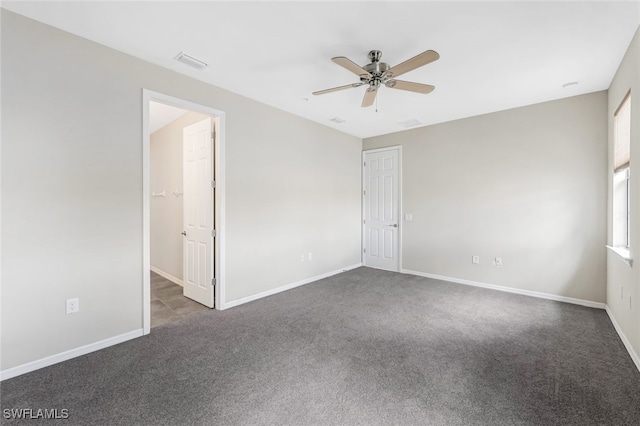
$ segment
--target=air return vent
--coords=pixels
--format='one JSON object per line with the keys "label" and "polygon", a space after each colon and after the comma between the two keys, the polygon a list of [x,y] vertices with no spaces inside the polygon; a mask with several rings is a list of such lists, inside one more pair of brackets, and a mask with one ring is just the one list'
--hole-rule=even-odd
{"label": "air return vent", "polygon": [[185,52],[180,52],[174,59],[187,65],[200,70],[207,68],[208,64],[191,56],[184,53]]}
{"label": "air return vent", "polygon": [[422,124],[421,122],[416,119],[411,119],[409,120],[397,123],[397,124],[405,128],[408,128],[418,126]]}

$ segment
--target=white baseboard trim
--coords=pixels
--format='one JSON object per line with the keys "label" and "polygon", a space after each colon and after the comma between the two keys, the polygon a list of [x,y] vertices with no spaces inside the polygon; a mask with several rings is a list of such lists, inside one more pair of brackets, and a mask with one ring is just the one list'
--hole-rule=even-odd
{"label": "white baseboard trim", "polygon": [[344,272],[360,267],[362,263],[351,265],[337,270],[326,273],[302,280],[279,287],[270,290],[222,304],[221,310],[231,308],[237,306],[275,294],[301,286],[307,284]]}
{"label": "white baseboard trim", "polygon": [[183,287],[184,287],[184,282],[180,279],[157,268],[153,266],[149,267],[153,273],[154,272],[170,281],[171,281]]}
{"label": "white baseboard trim", "polygon": [[403,273],[414,275],[461,284],[485,288],[522,295],[562,302],[600,309],[605,309],[605,304],[603,303],[568,297],[546,293],[527,290],[485,283],[438,275],[403,269],[400,271]]}
{"label": "white baseboard trim", "polygon": [[631,345],[629,341],[619,325],[616,320],[608,305],[607,305],[605,309],[615,329],[623,343],[629,354],[636,367],[640,372],[640,357],[635,351]]}
{"label": "white baseboard trim", "polygon": [[96,342],[73,349],[24,364],[15,367],[0,371],[0,381],[2,381],[58,363],[87,354],[99,350],[139,337],[143,336],[143,330],[139,329],[126,333],[122,334]]}

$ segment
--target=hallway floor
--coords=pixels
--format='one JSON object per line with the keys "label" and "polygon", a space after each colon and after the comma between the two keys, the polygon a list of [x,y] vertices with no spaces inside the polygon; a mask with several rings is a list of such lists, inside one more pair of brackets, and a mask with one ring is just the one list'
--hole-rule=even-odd
{"label": "hallway floor", "polygon": [[183,296],[183,288],[180,286],[153,272],[150,272],[151,276],[151,328],[185,317],[192,313],[209,309],[209,308]]}

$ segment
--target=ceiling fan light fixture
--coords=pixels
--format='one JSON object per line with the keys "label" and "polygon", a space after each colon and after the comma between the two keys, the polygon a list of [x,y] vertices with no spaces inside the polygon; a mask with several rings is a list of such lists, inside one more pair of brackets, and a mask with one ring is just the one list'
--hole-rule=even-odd
{"label": "ceiling fan light fixture", "polygon": [[202,70],[208,67],[208,64],[181,51],[174,59],[182,63],[197,69]]}

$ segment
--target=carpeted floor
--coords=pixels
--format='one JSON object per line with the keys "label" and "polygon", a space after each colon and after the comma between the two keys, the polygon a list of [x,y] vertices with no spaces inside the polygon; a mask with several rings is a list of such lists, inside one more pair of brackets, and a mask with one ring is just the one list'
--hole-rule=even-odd
{"label": "carpeted floor", "polygon": [[[361,268],[222,312],[208,310],[156,328],[148,336],[2,382],[2,408],[68,408],[70,419],[58,421],[66,425],[418,425],[545,425],[640,425],[640,376],[604,311],[534,298],[365,268]],[[3,419],[3,424],[20,424]]]}

